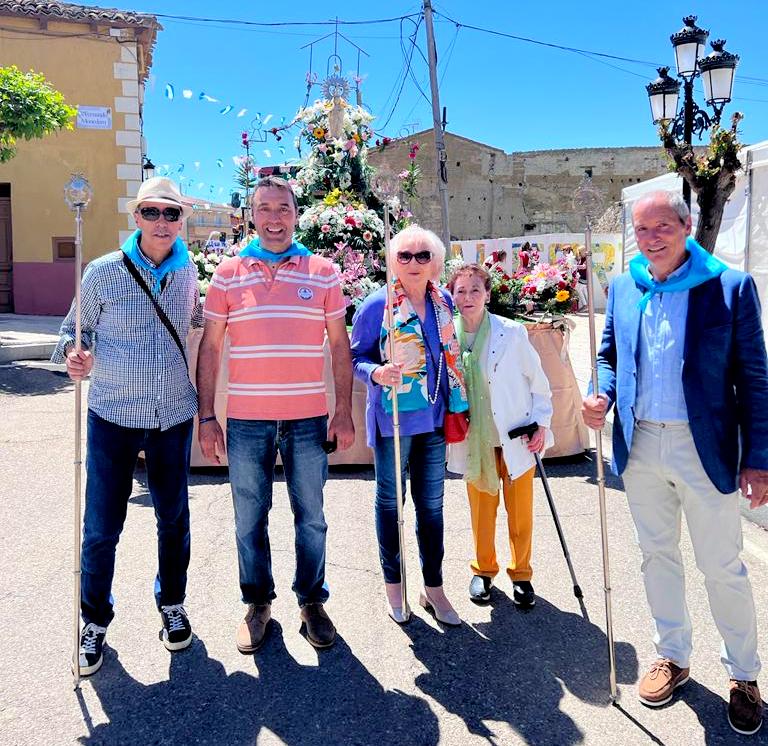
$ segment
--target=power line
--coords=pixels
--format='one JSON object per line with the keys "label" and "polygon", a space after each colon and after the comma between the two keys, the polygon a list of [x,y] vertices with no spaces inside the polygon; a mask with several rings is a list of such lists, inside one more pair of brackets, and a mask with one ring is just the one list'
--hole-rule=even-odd
{"label": "power line", "polygon": [[216,18],[177,15],[157,13],[151,13],[152,16],[171,20],[210,23],[219,23],[255,27],[265,27],[269,28],[294,26],[359,25],[371,25],[388,23],[414,17],[421,14],[412,14],[388,18],[363,20],[342,20],[338,19],[319,21],[296,21],[262,22],[250,21],[238,19]]}
{"label": "power line", "polygon": [[[454,24],[458,27],[462,27],[480,32],[546,47],[588,56],[593,58],[597,57],[658,68],[661,64],[651,61],[625,57],[597,51],[557,44],[529,37],[521,36],[483,27],[463,23],[435,10],[435,14]],[[753,85],[768,85],[768,79],[750,76],[739,76],[738,81]],[[634,75],[640,75],[619,67],[615,68]]]}
{"label": "power line", "polygon": [[[423,16],[420,15],[411,38],[411,48],[410,53],[406,61],[405,72],[397,95],[393,105],[387,118],[383,125],[381,125],[381,130],[384,130],[391,120],[400,100],[404,85],[411,67],[413,56],[416,46],[416,39],[419,27]],[[402,40],[402,21],[401,23],[401,48],[405,56],[405,49]]]}

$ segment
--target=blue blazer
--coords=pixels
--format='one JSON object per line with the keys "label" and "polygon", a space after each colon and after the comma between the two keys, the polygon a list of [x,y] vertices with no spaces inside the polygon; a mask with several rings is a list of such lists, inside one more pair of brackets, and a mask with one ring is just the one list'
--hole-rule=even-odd
{"label": "blue blazer", "polygon": [[[728,269],[720,275],[690,290],[683,357],[682,383],[692,436],[706,473],[719,491],[727,495],[737,489],[739,472],[744,467],[768,469],[768,366],[760,313],[760,304],[754,282],[748,274]],[[599,388],[615,406],[613,434],[613,471],[619,475],[625,470],[634,432],[639,332],[641,316],[638,304],[644,292],[626,272],[610,285],[604,331],[598,358]]]}

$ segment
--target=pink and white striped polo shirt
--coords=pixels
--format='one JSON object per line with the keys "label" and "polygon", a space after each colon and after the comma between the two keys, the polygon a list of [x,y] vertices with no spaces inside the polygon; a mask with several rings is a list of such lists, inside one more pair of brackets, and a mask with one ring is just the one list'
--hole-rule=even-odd
{"label": "pink and white striped polo shirt", "polygon": [[343,318],[346,306],[337,274],[327,259],[312,255],[290,257],[274,266],[252,257],[234,257],[221,263],[216,270],[206,296],[204,310],[206,318],[226,322],[230,340],[229,376],[227,417],[239,419],[296,419],[319,416],[327,413],[323,347],[326,321]]}

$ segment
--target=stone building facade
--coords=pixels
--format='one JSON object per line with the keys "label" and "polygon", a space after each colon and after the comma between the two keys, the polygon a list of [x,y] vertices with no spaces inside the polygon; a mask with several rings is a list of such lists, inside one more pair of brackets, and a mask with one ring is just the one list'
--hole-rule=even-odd
{"label": "stone building facade", "polygon": [[[449,193],[449,218],[452,238],[459,240],[579,231],[583,229],[582,221],[572,207],[572,195],[585,173],[590,173],[594,184],[602,191],[606,206],[621,199],[621,188],[665,173],[668,169],[665,155],[661,147],[585,148],[506,153],[501,149],[447,132],[445,136]],[[417,142],[420,147],[417,158],[422,174],[419,190],[420,198],[411,208],[419,223],[440,233],[440,205],[437,196],[434,139],[431,128],[402,139],[392,140],[384,148],[373,148],[369,154],[369,162],[376,167],[385,164],[397,173],[407,166],[409,145]]]}

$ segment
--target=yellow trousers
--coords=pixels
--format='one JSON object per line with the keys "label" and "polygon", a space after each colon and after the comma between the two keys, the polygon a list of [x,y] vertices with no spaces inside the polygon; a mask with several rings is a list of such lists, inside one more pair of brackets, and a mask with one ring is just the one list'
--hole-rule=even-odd
{"label": "yellow trousers", "polygon": [[[535,467],[515,479],[510,479],[503,456],[502,450],[499,446],[495,450],[497,470],[501,480],[506,511],[510,549],[510,560],[507,571],[512,580],[532,580],[531,557],[533,521],[533,481]],[[496,519],[500,493],[491,494],[477,490],[470,484],[466,484],[471,512],[475,557],[470,566],[474,574],[490,577],[494,577],[499,571],[495,547]]]}

